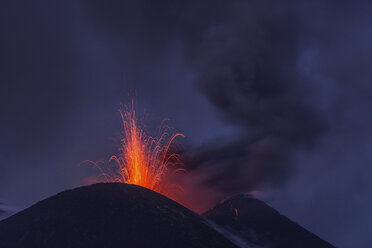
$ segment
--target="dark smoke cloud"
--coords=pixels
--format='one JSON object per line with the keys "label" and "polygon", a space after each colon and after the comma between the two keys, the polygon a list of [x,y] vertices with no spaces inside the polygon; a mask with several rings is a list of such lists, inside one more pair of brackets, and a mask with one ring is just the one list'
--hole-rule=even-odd
{"label": "dark smoke cloud", "polygon": [[244,128],[239,141],[235,144],[210,150],[203,154],[196,155],[198,166],[209,165],[211,170],[217,170],[221,173],[210,177],[206,183],[220,190],[226,191],[230,194],[254,189],[262,184],[266,186],[274,186],[280,183],[290,175],[292,165],[289,156],[290,149],[295,146],[310,146],[317,139],[324,129],[325,125],[312,106],[303,101],[306,94],[299,83],[302,79],[298,69],[299,52],[300,46],[299,42],[301,22],[299,14],[299,4],[294,2],[276,3],[264,1],[260,2],[237,2],[233,4],[233,13],[224,22],[211,27],[203,34],[203,39],[199,45],[196,58],[199,72],[198,83],[205,96],[220,110],[223,118]]}

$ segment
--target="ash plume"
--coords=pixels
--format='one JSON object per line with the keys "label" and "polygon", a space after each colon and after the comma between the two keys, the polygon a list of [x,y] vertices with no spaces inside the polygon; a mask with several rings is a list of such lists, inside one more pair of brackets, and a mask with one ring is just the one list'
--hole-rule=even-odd
{"label": "ash plume", "polygon": [[[239,126],[242,131],[237,142],[220,147],[212,147],[201,153],[196,151],[194,162],[195,170],[200,166],[209,166],[212,172],[204,183],[228,194],[251,190],[262,185],[269,186],[276,186],[289,176],[291,171],[290,151],[294,147],[310,148],[326,127],[326,126],[314,107],[306,102],[308,93],[300,82],[304,80],[301,76],[299,66],[300,53],[301,21],[299,14],[300,7],[298,3],[291,1],[277,3],[270,1],[255,2],[251,1],[236,1],[232,6],[231,15],[226,16],[224,21],[216,24],[205,31],[202,40],[192,46],[196,50],[193,62],[198,72],[198,84],[202,92],[220,111],[222,118]],[[221,171],[215,175],[213,171]]]}

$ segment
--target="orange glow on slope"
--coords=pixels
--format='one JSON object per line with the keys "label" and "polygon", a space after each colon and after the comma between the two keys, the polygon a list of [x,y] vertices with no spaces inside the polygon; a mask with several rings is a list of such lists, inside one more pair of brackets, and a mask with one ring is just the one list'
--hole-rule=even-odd
{"label": "orange glow on slope", "polygon": [[120,142],[119,155],[110,157],[110,162],[114,162],[119,167],[115,170],[111,170],[107,173],[102,171],[107,181],[121,182],[131,184],[135,184],[152,190],[165,195],[170,195],[176,186],[166,180],[166,173],[180,170],[180,163],[178,160],[178,154],[174,153],[170,153],[170,148],[175,138],[183,135],[179,133],[171,135],[166,131],[170,129],[162,125],[160,129],[160,134],[159,138],[153,138],[147,135],[139,124],[134,108],[127,110],[120,110],[124,130]]}
{"label": "orange glow on slope", "polygon": [[238,217],[239,215],[238,209],[235,208],[234,211],[235,213],[235,217]]}

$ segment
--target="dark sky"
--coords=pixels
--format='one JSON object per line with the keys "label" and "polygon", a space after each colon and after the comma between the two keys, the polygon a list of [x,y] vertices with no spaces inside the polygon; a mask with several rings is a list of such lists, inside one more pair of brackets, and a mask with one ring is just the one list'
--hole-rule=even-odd
{"label": "dark sky", "polygon": [[136,96],[139,110],[145,110],[148,129],[155,129],[164,117],[170,118],[169,124],[187,136],[184,142],[186,149],[191,151],[190,170],[194,174],[206,173],[210,175],[203,184],[218,195],[224,195],[257,189],[261,190],[270,204],[295,221],[339,247],[367,247],[372,241],[369,230],[372,217],[371,175],[372,119],[370,112],[372,105],[372,47],[372,5],[367,1],[279,1],[176,1],[124,0],[24,1],[1,1],[0,6],[0,102],[0,198],[14,205],[27,206],[43,198],[82,183],[85,178],[94,175],[94,170],[88,166],[77,166],[81,161],[106,159],[117,150],[117,139],[121,126],[118,111],[121,103],[127,103],[131,96]]}

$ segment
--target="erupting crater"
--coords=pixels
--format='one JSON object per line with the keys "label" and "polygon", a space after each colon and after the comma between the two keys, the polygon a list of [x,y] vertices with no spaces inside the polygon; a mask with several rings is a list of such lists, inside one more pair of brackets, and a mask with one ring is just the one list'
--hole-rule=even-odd
{"label": "erupting crater", "polygon": [[[118,182],[137,185],[147,188],[166,196],[174,195],[181,187],[169,180],[169,176],[173,173],[183,171],[182,164],[179,159],[179,154],[169,151],[177,137],[185,137],[180,133],[171,134],[171,128],[163,123],[160,125],[158,137],[153,137],[148,135],[140,124],[133,105],[120,108],[120,113],[123,125],[123,131],[120,140],[119,154],[112,156],[104,166],[97,166],[100,170],[104,182]],[[89,161],[96,165],[97,163]]]}

